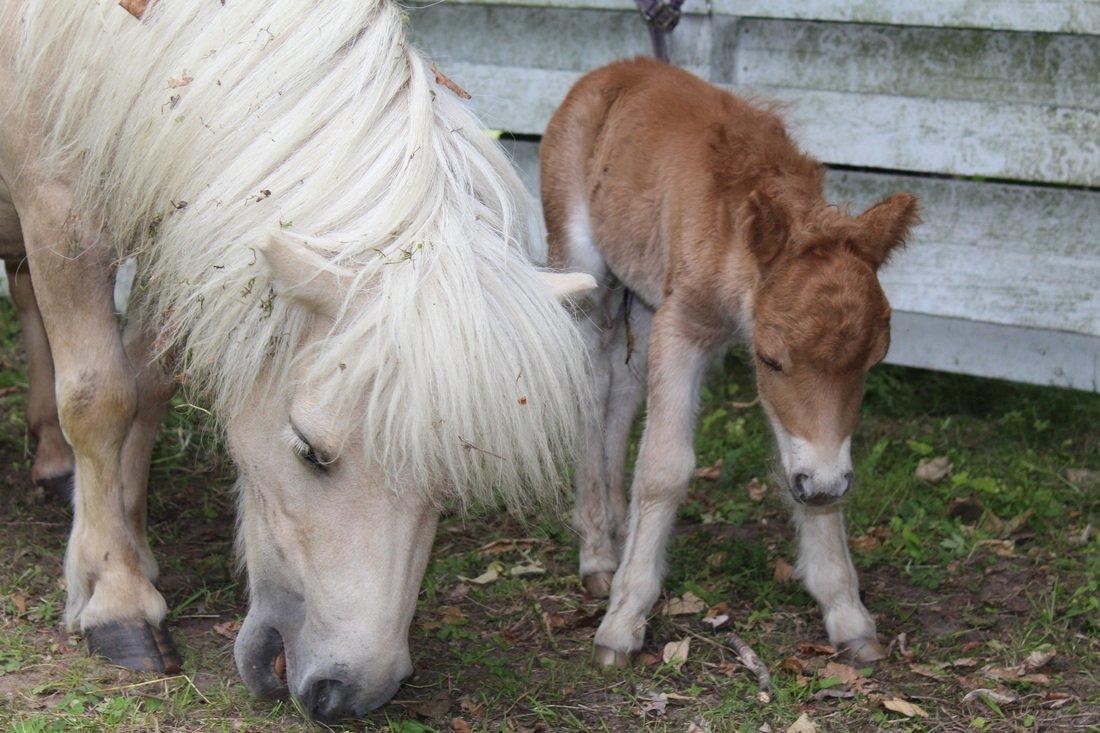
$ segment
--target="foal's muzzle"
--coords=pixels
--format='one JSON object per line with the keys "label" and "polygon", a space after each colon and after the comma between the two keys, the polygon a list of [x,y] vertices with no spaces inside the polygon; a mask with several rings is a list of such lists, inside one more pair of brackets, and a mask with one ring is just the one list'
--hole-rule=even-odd
{"label": "foal's muzzle", "polygon": [[789,486],[792,497],[800,504],[812,506],[828,506],[839,500],[851,488],[854,478],[853,472],[849,471],[832,480],[816,478],[812,475],[804,472],[796,472],[789,478]]}

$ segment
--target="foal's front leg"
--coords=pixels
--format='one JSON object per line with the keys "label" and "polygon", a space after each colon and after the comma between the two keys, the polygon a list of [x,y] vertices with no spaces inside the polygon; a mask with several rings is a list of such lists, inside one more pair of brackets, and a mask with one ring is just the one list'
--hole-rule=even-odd
{"label": "foal's front leg", "polygon": [[71,212],[68,191],[61,186],[41,188],[30,205],[20,210],[29,263],[36,286],[38,301],[54,357],[56,393],[60,423],[75,456],[74,518],[65,560],[67,591],[66,622],[84,633],[90,650],[130,668],[165,672],[178,666],[178,658],[162,625],[168,608],[145,573],[150,569],[142,556],[143,539],[136,537],[125,511],[126,501],[121,455],[137,409],[137,388],[134,371],[126,355],[114,310],[111,256],[98,231],[85,225]]}
{"label": "foal's front leg", "polygon": [[885,651],[877,639],[875,623],[859,598],[858,576],[850,558],[842,508],[837,505],[826,507],[811,507],[796,504],[793,511],[798,536],[799,556],[796,571],[810,593],[820,605],[831,643],[859,662],[869,662],[886,657]]}
{"label": "foal's front leg", "polygon": [[703,346],[685,337],[678,325],[674,307],[667,302],[654,316],[650,346],[648,414],[635,470],[628,523],[628,535],[621,564],[613,579],[609,609],[596,634],[595,661],[604,666],[626,666],[632,653],[643,645],[647,615],[660,593],[667,542],[678,507],[685,495],[695,463],[693,439],[696,422],[699,388],[708,353]]}

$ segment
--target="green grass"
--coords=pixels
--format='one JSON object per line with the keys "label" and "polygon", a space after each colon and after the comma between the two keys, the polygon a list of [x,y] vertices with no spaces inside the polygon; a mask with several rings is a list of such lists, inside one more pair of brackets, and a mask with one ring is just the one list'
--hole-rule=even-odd
{"label": "green grass", "polygon": [[[604,673],[589,664],[590,646],[603,606],[579,593],[575,544],[561,509],[520,521],[486,512],[444,518],[411,633],[416,673],[390,705],[352,729],[403,731],[554,731],[653,731],[785,729],[804,713],[823,730],[1069,730],[1100,726],[1100,647],[1100,556],[1096,534],[1100,463],[1100,396],[890,367],[873,371],[854,450],[858,485],[848,504],[850,532],[867,602],[894,654],[850,685],[825,671],[828,658],[804,645],[825,642],[819,613],[799,584],[777,581],[772,568],[778,557],[793,561],[790,531],[777,490],[755,503],[744,488],[755,477],[774,486],[770,441],[759,409],[734,409],[729,402],[749,400],[754,390],[745,357],[735,351],[708,383],[697,442],[700,467],[723,462],[718,480],[694,482],[670,548],[666,595],[695,594],[710,604],[727,603],[731,627],[754,647],[771,669],[775,686],[769,702],[758,702],[756,685],[701,614],[653,617],[642,658],[630,670]],[[233,472],[205,415],[178,399],[165,424],[152,464],[150,527],[176,637],[185,654],[185,674],[162,679],[126,673],[87,657],[79,640],[61,631],[61,561],[69,518],[67,510],[36,497],[29,484],[30,448],[22,418],[25,381],[9,304],[0,305],[0,451],[3,482],[0,549],[0,729],[17,731],[122,730],[309,730],[294,704],[256,701],[245,692],[233,669],[232,642],[214,626],[243,617],[246,598],[232,558]],[[992,680],[988,675],[1052,645],[1058,653],[1036,679]],[[459,579],[477,577],[496,561],[505,569],[537,561],[547,572],[477,585]],[[948,456],[955,470],[932,485],[913,475],[921,457]],[[680,668],[659,661],[665,643],[691,637],[689,660]],[[920,704],[929,718],[908,718],[883,706],[892,697]],[[497,554],[483,549],[487,542],[508,539],[529,540]],[[977,688],[1012,696],[1007,703],[981,693],[962,699]],[[1065,473],[1069,469],[1091,469],[1092,477]]]}

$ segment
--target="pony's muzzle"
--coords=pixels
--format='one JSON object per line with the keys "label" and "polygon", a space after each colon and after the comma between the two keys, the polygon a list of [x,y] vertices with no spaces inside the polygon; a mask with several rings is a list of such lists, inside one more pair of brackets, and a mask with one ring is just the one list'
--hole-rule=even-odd
{"label": "pony's muzzle", "polygon": [[828,506],[842,498],[852,486],[854,479],[853,471],[847,471],[838,477],[831,479],[820,477],[804,472],[795,472],[789,479],[790,492],[795,501],[801,504],[813,506]]}
{"label": "pony's muzzle", "polygon": [[273,626],[251,623],[247,620],[237,636],[234,653],[240,675],[251,693],[259,697],[270,699],[285,697],[288,688],[284,677],[279,674],[277,660],[284,652],[284,643],[281,635]]}

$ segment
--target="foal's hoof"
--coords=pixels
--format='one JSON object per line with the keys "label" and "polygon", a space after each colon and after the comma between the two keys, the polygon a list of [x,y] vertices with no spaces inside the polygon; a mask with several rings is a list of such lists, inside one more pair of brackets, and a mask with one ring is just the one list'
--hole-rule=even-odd
{"label": "foal's hoof", "polygon": [[68,504],[72,502],[73,488],[73,481],[74,477],[72,473],[69,473],[58,476],[38,479],[35,483],[45,491],[47,495],[51,495],[61,502]]}
{"label": "foal's hoof", "polygon": [[594,660],[597,666],[607,669],[612,669],[616,668],[621,669],[630,666],[630,654],[626,652],[617,651],[601,645],[596,645],[594,651]]}
{"label": "foal's hoof", "polygon": [[885,659],[888,655],[886,650],[875,638],[871,637],[840,643],[839,651],[853,661],[860,663],[869,663]]}
{"label": "foal's hoof", "polygon": [[176,674],[181,669],[181,659],[164,623],[157,627],[143,620],[132,620],[115,621],[88,629],[83,633],[90,653],[104,657],[112,663],[136,671]]}
{"label": "foal's hoof", "polygon": [[613,577],[612,573],[606,572],[596,572],[583,577],[582,582],[587,594],[593,597],[600,598],[604,598],[609,596]]}

